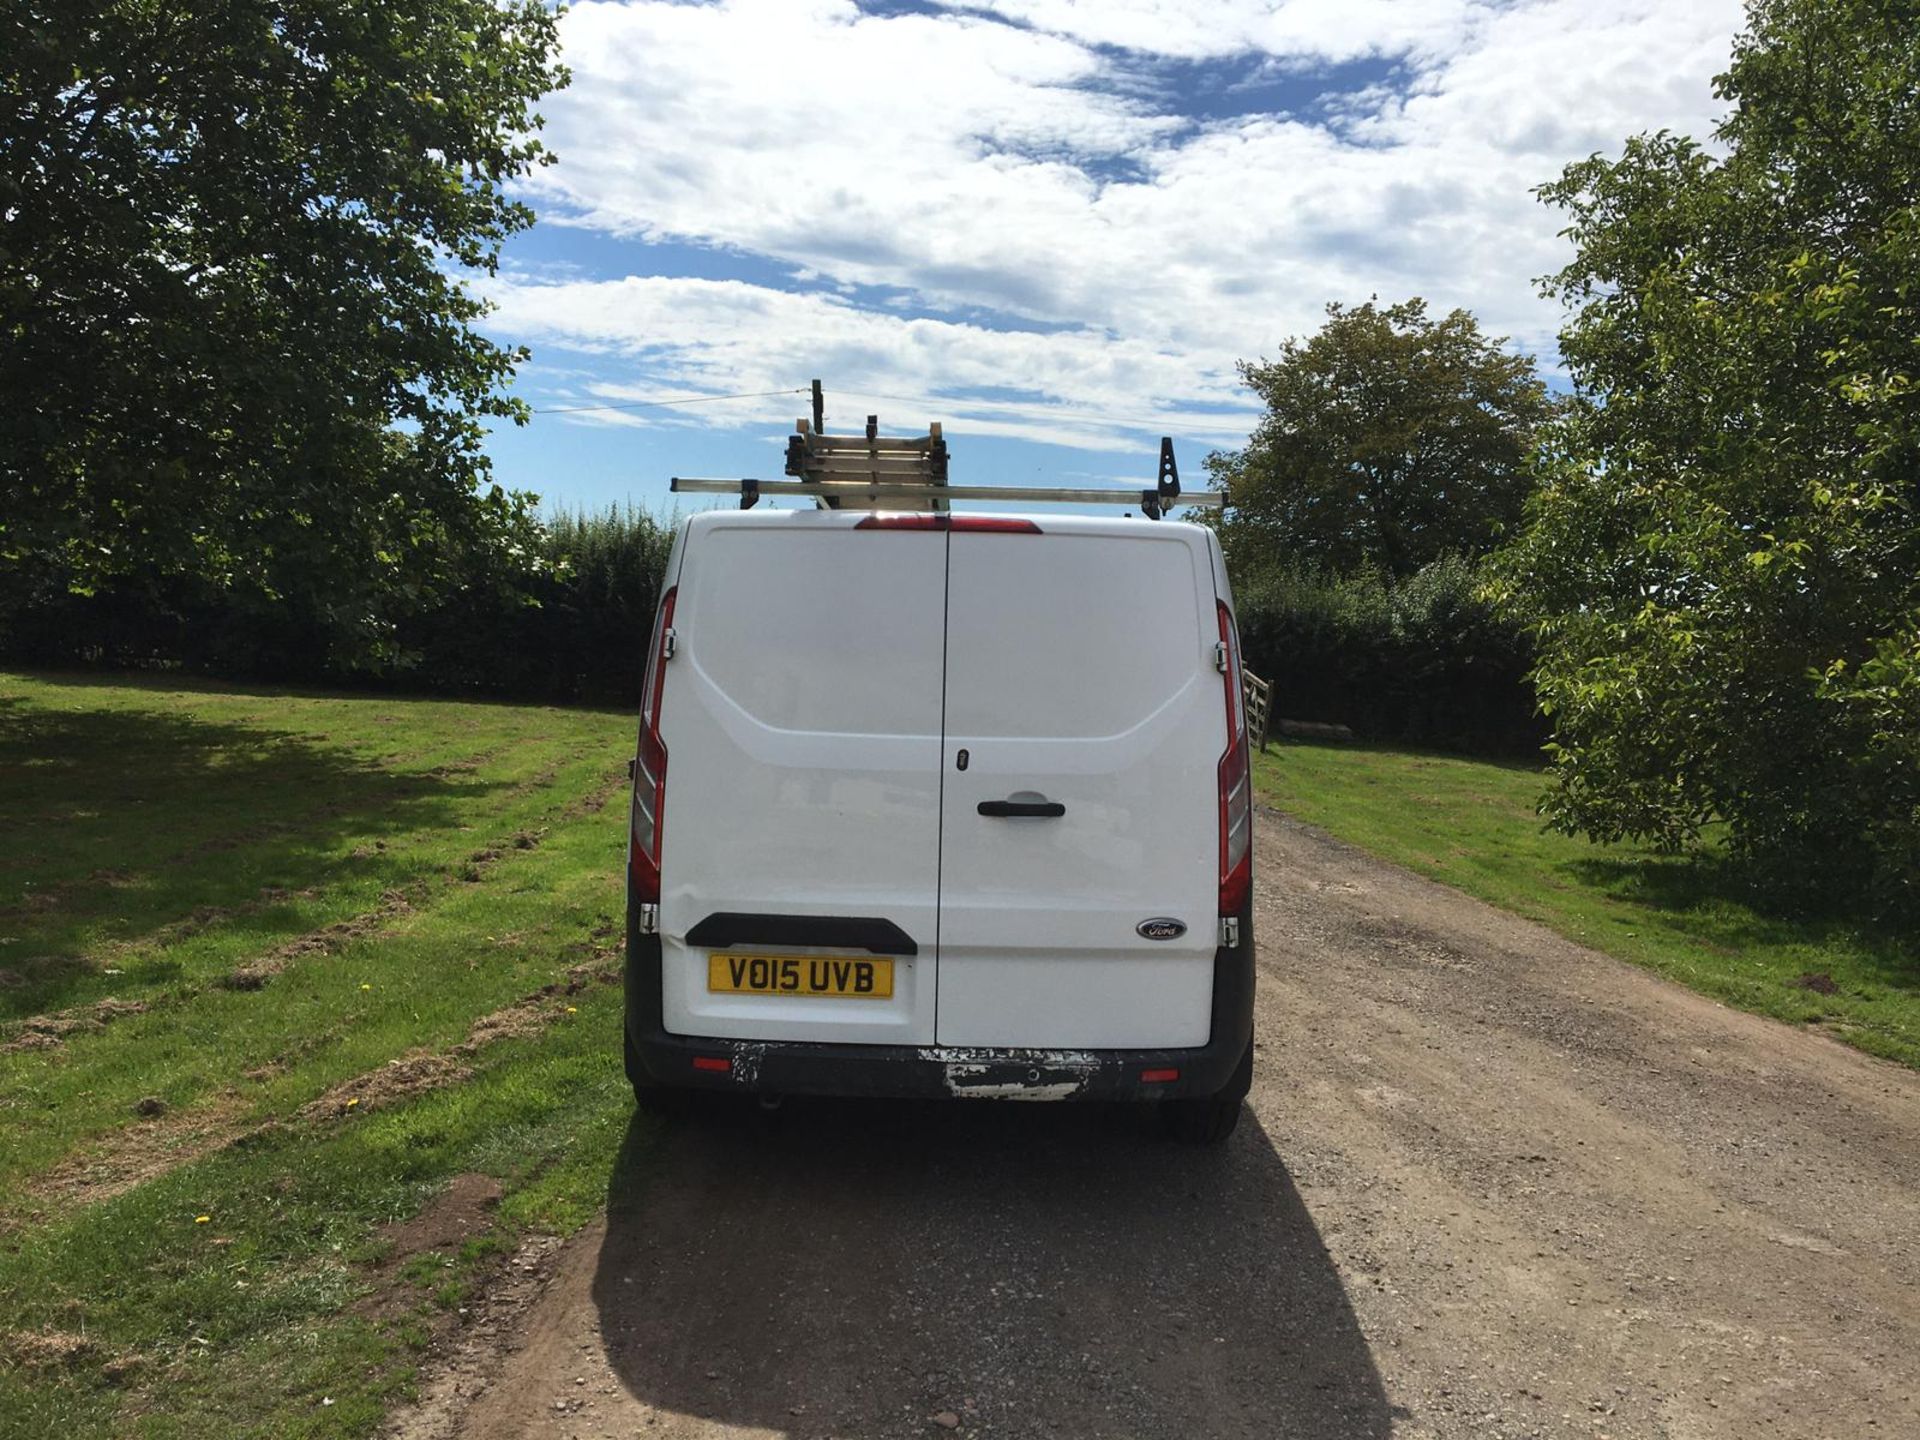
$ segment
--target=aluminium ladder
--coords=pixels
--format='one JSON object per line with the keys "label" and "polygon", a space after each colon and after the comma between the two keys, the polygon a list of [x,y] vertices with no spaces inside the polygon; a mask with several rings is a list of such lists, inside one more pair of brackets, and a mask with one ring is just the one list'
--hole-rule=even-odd
{"label": "aluminium ladder", "polygon": [[1148,518],[1157,519],[1174,504],[1218,508],[1228,503],[1225,491],[1181,492],[1171,438],[1162,437],[1157,484],[1143,489],[1038,487],[1006,485],[948,485],[948,451],[939,422],[931,424],[925,436],[883,437],[878,432],[878,418],[869,415],[864,435],[827,435],[824,428],[824,409],[820,381],[813,383],[813,419],[799,418],[786,450],[785,480],[672,477],[671,490],[676,493],[739,494],[742,509],[752,508],[762,496],[810,496],[820,508],[839,508],[846,502],[877,509],[946,512],[951,500],[1005,501],[1137,505]]}

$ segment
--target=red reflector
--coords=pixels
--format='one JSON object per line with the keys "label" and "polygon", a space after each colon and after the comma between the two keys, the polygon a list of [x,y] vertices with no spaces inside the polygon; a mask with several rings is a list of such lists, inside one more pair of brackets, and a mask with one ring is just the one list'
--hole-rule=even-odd
{"label": "red reflector", "polygon": [[695,1070],[719,1073],[730,1073],[732,1060],[724,1057],[705,1056],[694,1056],[691,1064]]}
{"label": "red reflector", "polygon": [[1168,1067],[1169,1068],[1149,1068],[1141,1070],[1140,1079],[1143,1083],[1165,1083],[1177,1081],[1180,1077],[1180,1069]]}
{"label": "red reflector", "polygon": [[855,524],[857,529],[1025,534],[1043,534],[1036,522],[1019,518],[983,516],[958,516],[946,514],[891,514],[866,516]]}

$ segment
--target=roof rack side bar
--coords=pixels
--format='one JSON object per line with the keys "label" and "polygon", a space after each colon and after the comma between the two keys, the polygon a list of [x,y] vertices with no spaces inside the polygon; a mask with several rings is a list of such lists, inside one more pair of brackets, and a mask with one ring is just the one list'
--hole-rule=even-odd
{"label": "roof rack side bar", "polygon": [[[673,493],[744,494],[743,487],[752,482],[761,496],[795,496],[831,501],[928,500],[928,488],[925,483],[843,480],[820,481],[727,479],[702,477],[671,477],[670,488]],[[1148,498],[1160,499],[1156,490],[969,485],[944,487],[938,498],[948,501],[1026,501],[1052,503],[1139,505],[1144,509]],[[1219,508],[1226,500],[1222,491],[1184,492],[1175,504],[1198,508]]]}

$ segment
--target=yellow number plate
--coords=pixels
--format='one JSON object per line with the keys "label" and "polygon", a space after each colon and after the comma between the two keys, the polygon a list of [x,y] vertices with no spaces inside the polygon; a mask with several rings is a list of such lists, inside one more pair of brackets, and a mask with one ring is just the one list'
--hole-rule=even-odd
{"label": "yellow number plate", "polygon": [[709,955],[709,992],[727,993],[885,999],[893,995],[893,960],[889,958],[833,956],[754,955],[724,952]]}

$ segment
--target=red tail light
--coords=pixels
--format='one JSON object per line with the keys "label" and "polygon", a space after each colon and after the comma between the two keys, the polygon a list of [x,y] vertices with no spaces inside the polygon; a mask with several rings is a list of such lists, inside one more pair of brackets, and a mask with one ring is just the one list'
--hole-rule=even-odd
{"label": "red tail light", "polygon": [[653,632],[642,692],[639,736],[637,745],[631,820],[630,881],[634,901],[657,904],[661,889],[660,859],[664,825],[664,797],[668,755],[659,731],[665,665],[677,590],[669,589],[662,598]]}
{"label": "red tail light", "polygon": [[1228,745],[1219,762],[1219,915],[1236,916],[1245,903],[1251,888],[1251,783],[1248,741],[1245,729],[1240,660],[1232,618],[1224,601],[1217,604],[1220,641],[1226,661],[1223,674]]}
{"label": "red tail light", "polygon": [[1007,517],[912,513],[907,514],[870,515],[857,522],[855,528],[869,529],[925,531],[948,531],[964,533],[1002,533],[1035,534],[1043,533],[1038,525],[1031,520]]}

